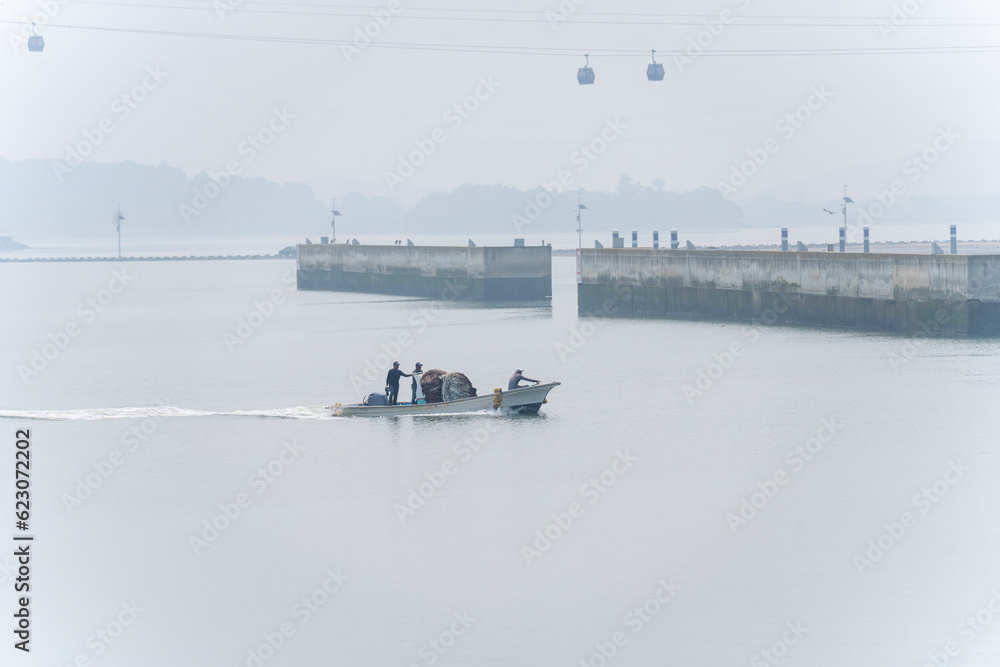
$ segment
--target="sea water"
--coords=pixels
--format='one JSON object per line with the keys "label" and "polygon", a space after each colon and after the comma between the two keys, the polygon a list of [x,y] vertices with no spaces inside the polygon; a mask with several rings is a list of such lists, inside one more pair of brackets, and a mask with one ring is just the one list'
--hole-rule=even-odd
{"label": "sea water", "polygon": [[[1000,651],[1000,548],[999,343],[989,340],[942,340],[738,323],[577,318],[573,258],[555,258],[552,304],[486,307],[367,294],[296,291],[293,260],[1,265],[0,494],[9,505],[5,543],[14,533],[14,431],[31,430],[32,663],[115,665],[539,665],[810,665],[995,665]],[[466,373],[482,394],[503,386],[517,366],[534,379],[561,382],[537,418],[474,414],[446,417],[332,418],[324,407],[382,389],[388,364],[398,360],[405,372],[415,365]],[[0,557],[4,614],[13,614],[16,566],[10,541]]]}

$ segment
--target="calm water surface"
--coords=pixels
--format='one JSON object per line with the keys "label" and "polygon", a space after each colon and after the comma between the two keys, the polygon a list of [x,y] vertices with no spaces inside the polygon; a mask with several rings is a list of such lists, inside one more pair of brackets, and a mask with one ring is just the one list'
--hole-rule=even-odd
{"label": "calm water surface", "polygon": [[[996,666],[1000,647],[1000,596],[1000,457],[998,453],[1000,346],[996,341],[916,340],[876,335],[734,324],[577,319],[572,258],[557,258],[552,306],[482,308],[363,294],[298,292],[289,283],[292,261],[20,265],[0,265],[0,413],[4,429],[0,489],[11,499],[14,430],[32,429],[34,638],[30,661],[5,650],[4,664],[69,665],[82,654],[96,665],[534,665],[708,666],[768,664],[827,666],[923,665],[953,642],[950,665]],[[536,419],[471,415],[447,418],[332,419],[321,408],[381,388],[386,358],[466,373],[483,393],[502,385],[518,365],[531,377],[562,382]],[[52,336],[64,346],[36,375],[24,373]],[[122,269],[127,286],[98,311],[90,305]],[[4,611],[12,614],[12,559],[0,557]],[[73,322],[79,332],[67,342],[58,334]]]}

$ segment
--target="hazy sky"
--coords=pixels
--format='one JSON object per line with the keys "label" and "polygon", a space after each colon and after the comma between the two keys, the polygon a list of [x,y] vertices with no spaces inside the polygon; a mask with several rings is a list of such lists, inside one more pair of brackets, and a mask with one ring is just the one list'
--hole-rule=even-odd
{"label": "hazy sky", "polygon": [[[387,172],[405,176],[393,192],[404,201],[469,182],[535,187],[567,170],[572,187],[611,189],[624,171],[647,184],[658,178],[675,191],[728,182],[750,152],[766,162],[731,197],[771,193],[784,197],[836,196],[846,180],[863,197],[903,176],[907,158],[937,144],[948,151],[909,185],[909,193],[993,192],[1000,168],[1000,6],[986,0],[879,0],[827,2],[774,0],[652,1],[549,0],[496,3],[437,0],[378,2],[143,0],[137,3],[7,0],[0,2],[0,20],[44,19],[45,52],[31,54],[18,38],[23,26],[0,22],[0,157],[66,159],[67,148],[96,137],[103,120],[112,130],[86,159],[107,162],[169,163],[191,173],[223,170],[229,161],[244,175],[308,182],[324,197],[351,189],[388,195]],[[748,51],[811,49],[916,49],[993,46],[992,53],[749,56]],[[654,47],[667,72],[663,82],[648,82],[644,73]],[[593,86],[577,85],[576,72],[588,51],[597,79]],[[412,175],[400,170],[400,155],[409,161],[419,140],[425,148]],[[329,40],[349,42],[366,29],[377,36],[348,51]],[[590,161],[579,147],[607,140],[607,150]],[[702,52],[682,62],[668,52],[683,52],[700,40]],[[260,150],[245,142],[252,134],[273,141]],[[152,34],[148,31],[209,34],[215,37]],[[223,39],[222,35],[262,37],[272,41]],[[449,108],[464,102],[471,110],[460,115]],[[802,122],[778,124],[797,111]],[[480,52],[456,51],[455,46],[481,47]],[[402,43],[421,48],[385,48]]]}

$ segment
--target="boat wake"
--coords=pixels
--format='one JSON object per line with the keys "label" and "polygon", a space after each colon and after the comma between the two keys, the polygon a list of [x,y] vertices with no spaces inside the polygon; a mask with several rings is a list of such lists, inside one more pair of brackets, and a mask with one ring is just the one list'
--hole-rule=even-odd
{"label": "boat wake", "polygon": [[0,419],[61,420],[144,419],[150,418],[155,419],[209,417],[218,416],[293,419],[326,419],[331,418],[328,408],[303,406],[279,409],[236,411],[206,411],[159,405],[160,406],[85,409],[54,411],[32,411],[0,410]]}

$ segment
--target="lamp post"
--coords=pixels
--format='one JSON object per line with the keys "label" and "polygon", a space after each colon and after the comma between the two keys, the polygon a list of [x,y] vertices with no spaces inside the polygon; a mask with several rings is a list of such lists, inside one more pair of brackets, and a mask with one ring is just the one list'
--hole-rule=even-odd
{"label": "lamp post", "polygon": [[582,283],[582,211],[587,209],[587,206],[582,204],[582,188],[578,193],[577,219],[578,225],[577,272],[577,282],[578,284]]}
{"label": "lamp post", "polygon": [[121,221],[125,219],[121,214],[120,209],[120,205],[121,204],[117,205],[115,221],[117,234],[118,238],[118,259],[121,260]]}
{"label": "lamp post", "polygon": [[335,199],[332,200],[331,217],[331,224],[332,232],[331,243],[336,243],[336,239],[335,224],[337,216],[341,216],[340,212],[336,210],[335,203]]}
{"label": "lamp post", "polygon": [[847,195],[847,187],[845,183],[844,187],[843,206],[842,210],[844,221],[842,231],[840,235],[840,252],[846,252],[846,242],[847,220],[847,205],[855,202]]}
{"label": "lamp post", "polygon": [[[843,222],[843,227],[839,230],[840,242],[839,252],[846,252],[847,211],[847,205],[850,204],[855,203],[847,194],[847,187],[845,183],[844,190],[842,212],[844,221]],[[823,210],[829,214],[835,214],[835,212],[824,208]]]}

